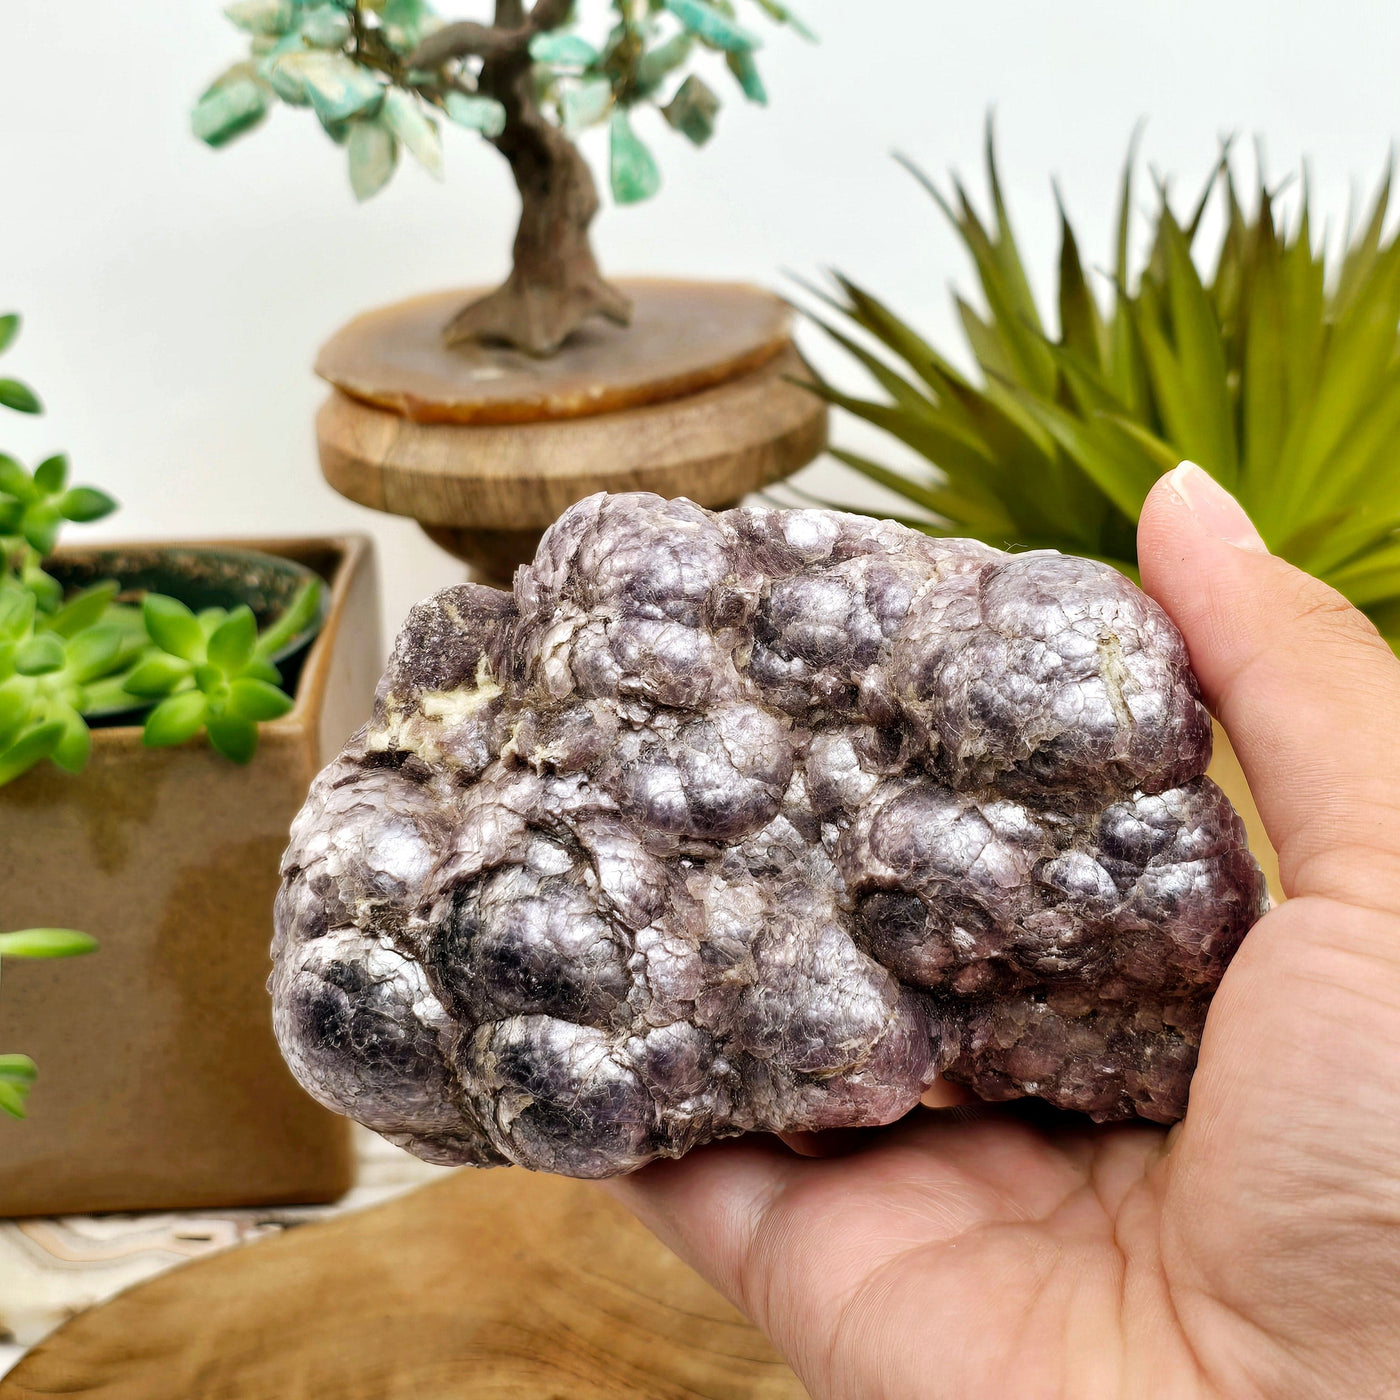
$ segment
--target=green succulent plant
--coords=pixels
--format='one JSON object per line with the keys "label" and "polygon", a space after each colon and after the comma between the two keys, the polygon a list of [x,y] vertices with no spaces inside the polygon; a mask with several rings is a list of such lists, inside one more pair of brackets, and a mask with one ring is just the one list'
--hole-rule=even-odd
{"label": "green succulent plant", "polygon": [[[30,473],[16,459],[0,453],[0,786],[47,758],[66,771],[81,772],[91,751],[88,715],[147,708],[142,739],[150,747],[180,744],[204,732],[215,749],[236,762],[249,762],[257,747],[257,723],[284,715],[293,705],[270,658],[314,619],[320,609],[320,584],[310,582],[260,637],[250,608],[208,609],[197,616],[175,599],[148,593],[140,604],[118,601],[118,584],[104,581],[65,599],[60,583],[42,568],[65,522],[97,521],[117,508],[115,500],[93,487],[69,487],[67,458],[50,456]],[[12,342],[19,329],[18,315],[0,317],[0,349]],[[37,398],[27,390],[25,412],[40,412]]]}
{"label": "green succulent plant", "polygon": [[[37,551],[31,538],[47,539],[51,527],[56,538],[57,520],[65,518],[62,502],[66,462],[54,458],[43,464],[41,481],[30,477],[13,460],[0,454],[0,477],[8,478],[9,485],[0,484],[0,534],[12,537],[5,540],[5,573],[0,588],[0,672],[15,678],[51,657],[56,643],[35,635],[33,624],[40,592],[56,607],[62,591],[42,570],[32,569],[25,551]],[[55,745],[61,736],[41,723],[22,733],[32,703],[18,699],[17,688],[0,683],[0,784],[5,781],[6,764],[32,766],[25,757],[27,750]],[[90,934],[68,929],[35,928],[0,934],[0,958],[52,958],[73,956],[93,951],[98,943]],[[27,1116],[27,1099],[39,1073],[34,1061],[26,1054],[0,1054],[0,1111],[17,1120]],[[23,381],[0,377],[0,404],[21,413],[42,413],[41,401]],[[90,520],[115,508],[108,498],[94,491],[69,507]],[[0,354],[8,349],[20,331],[20,317],[12,312],[0,317]],[[93,514],[98,496],[107,506]],[[33,734],[44,730],[36,746]],[[42,588],[40,578],[54,587]]]}
{"label": "green succulent plant", "polygon": [[[1003,196],[989,128],[986,158],[993,218],[984,222],[956,179],[951,199],[906,161],[956,229],[976,268],[986,311],[955,299],[978,374],[967,376],[878,298],[837,273],[834,292],[809,287],[846,322],[813,318],[867,370],[887,396],[882,400],[857,397],[820,378],[813,388],[827,400],[891,434],[928,460],[928,470],[917,473],[838,450],[840,461],[910,502],[909,523],[932,534],[972,536],[1001,547],[1057,549],[1097,557],[1135,574],[1137,515],[1156,478],[1186,458],[1200,464],[1239,498],[1273,551],[1333,585],[1369,615],[1394,648],[1400,646],[1400,237],[1385,232],[1391,185],[1388,171],[1362,227],[1347,230],[1340,255],[1330,259],[1315,235],[1306,180],[1289,220],[1260,174],[1249,209],[1240,200],[1227,145],[1202,193],[1183,219],[1174,212],[1165,183],[1159,181],[1151,252],[1136,270],[1130,255],[1135,148],[1123,174],[1107,306],[1096,296],[1062,203],[1057,335],[1052,335],[1031,291]],[[1219,200],[1224,232],[1211,271],[1203,276],[1192,253],[1212,200]]]}
{"label": "green succulent plant", "polygon": [[[148,592],[139,604],[118,601],[119,584],[104,581],[66,598],[60,582],[42,568],[65,522],[83,523],[103,518],[118,508],[113,498],[93,487],[69,487],[67,457],[50,456],[30,473],[14,458],[0,453],[0,786],[47,758],[68,772],[82,771],[91,751],[87,714],[149,706],[142,739],[151,746],[180,744],[205,731],[213,748],[237,762],[249,762],[257,747],[257,723],[285,714],[293,705],[270,658],[314,619],[320,608],[320,584],[310,583],[260,636],[251,608],[210,608],[196,614],[176,599]],[[68,929],[36,928],[0,934],[0,963],[7,958],[59,958],[88,953],[99,946],[90,934]],[[23,1119],[38,1069],[24,1054],[0,1054],[0,1112]],[[25,413],[42,413],[42,404],[26,383],[0,378],[0,404]],[[21,328],[18,314],[0,315],[0,353],[11,345]]]}
{"label": "green succulent plant", "polygon": [[[94,951],[98,945],[96,940],[86,933],[74,930],[50,928],[33,928],[0,934],[0,967],[6,958],[41,959],[69,957]],[[26,1116],[28,1095],[37,1078],[37,1066],[29,1056],[21,1054],[0,1054],[0,1111],[19,1120]]]}

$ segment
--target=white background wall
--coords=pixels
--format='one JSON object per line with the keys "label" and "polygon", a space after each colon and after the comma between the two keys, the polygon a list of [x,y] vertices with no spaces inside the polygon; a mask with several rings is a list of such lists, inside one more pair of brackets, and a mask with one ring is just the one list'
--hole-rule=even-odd
{"label": "white background wall", "polygon": [[[471,133],[449,130],[445,185],[408,168],[369,206],[355,207],[339,153],[307,114],[284,109],[244,142],[215,154],[189,136],[188,108],[201,87],[239,52],[240,40],[213,0],[0,0],[0,310],[22,309],[28,326],[4,367],[33,381],[50,408],[43,420],[0,419],[0,446],[31,460],[59,446],[72,452],[78,476],[112,489],[125,507],[86,538],[369,529],[381,546],[388,632],[415,599],[462,576],[411,524],[349,505],[323,485],[315,464],[311,419],[324,391],[308,370],[318,343],[353,312],[416,292],[503,276],[516,210],[507,168]],[[662,159],[667,187],[652,204],[602,214],[596,240],[608,270],[742,277],[777,285],[783,267],[808,272],[833,264],[872,285],[945,344],[955,336],[946,287],[969,273],[941,217],[887,155],[899,146],[936,174],[957,164],[979,185],[983,114],[996,107],[1005,182],[1042,295],[1051,293],[1056,234],[1050,175],[1059,177],[1089,259],[1106,261],[1119,165],[1134,121],[1147,118],[1144,157],[1194,192],[1224,131],[1264,135],[1276,176],[1309,157],[1319,209],[1341,225],[1350,184],[1372,185],[1399,123],[1400,9],[1390,0],[1021,0],[806,0],[803,12],[824,40],[817,48],[780,33],[767,46],[768,112],[730,103],[715,141],[702,154],[650,119],[641,128]],[[479,18],[483,0],[443,1],[444,13]]]}

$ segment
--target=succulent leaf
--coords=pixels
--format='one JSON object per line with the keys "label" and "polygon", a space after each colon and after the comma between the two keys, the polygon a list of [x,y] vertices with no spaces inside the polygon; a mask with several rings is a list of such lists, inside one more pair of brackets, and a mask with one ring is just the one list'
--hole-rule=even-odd
{"label": "succulent leaf", "polygon": [[57,928],[32,928],[8,933],[0,933],[0,957],[55,958],[75,956],[92,952],[97,948],[97,940],[88,934],[77,930]]}
{"label": "succulent leaf", "polygon": [[276,719],[288,713],[293,706],[293,700],[276,686],[259,677],[244,676],[232,680],[228,704],[229,713],[241,718],[254,721],[263,721]]}
{"label": "succulent leaf", "polygon": [[114,581],[107,581],[77,592],[44,622],[47,629],[65,638],[71,638],[100,621],[116,597],[120,586]]}
{"label": "succulent leaf", "polygon": [[164,747],[182,744],[195,736],[204,727],[208,704],[207,697],[199,689],[174,695],[160,702],[149,714],[144,724],[143,743],[149,747]]}
{"label": "succulent leaf", "polygon": [[51,633],[34,634],[19,645],[15,655],[15,670],[22,676],[37,676],[50,674],[63,668],[65,661],[65,651],[62,641]]}
{"label": "succulent leaf", "polygon": [[88,628],[72,638],[66,647],[65,668],[77,683],[81,685],[97,679],[108,673],[118,661],[122,653],[123,635],[118,628],[99,624]]}
{"label": "succulent leaf", "polygon": [[210,663],[228,676],[239,674],[252,658],[257,639],[256,621],[251,609],[244,605],[233,610],[209,637],[206,654]]}
{"label": "succulent leaf", "polygon": [[188,679],[191,673],[190,663],[164,653],[156,652],[141,661],[124,680],[123,688],[131,695],[147,699],[158,699],[168,695]]}
{"label": "succulent leaf", "polygon": [[63,724],[64,730],[51,755],[53,763],[65,772],[76,774],[83,771],[90,756],[92,743],[90,730],[82,715],[73,706],[63,706],[58,710],[57,717]]}
{"label": "succulent leaf", "polygon": [[62,523],[62,518],[58,505],[50,501],[40,501],[25,511],[22,522],[23,537],[41,558],[49,555],[55,546]]}
{"label": "succulent leaf", "polygon": [[18,461],[6,454],[0,453],[0,491],[23,503],[28,503],[38,498],[38,492],[30,475]]}
{"label": "succulent leaf", "polygon": [[[299,589],[286,609],[258,638],[255,655],[264,662],[309,626],[320,615],[324,599],[324,587],[319,579],[311,579]],[[276,668],[270,668],[274,682],[277,678]]]}
{"label": "succulent leaf", "polygon": [[0,754],[0,786],[10,782],[51,754],[63,737],[66,728],[61,721],[49,721],[37,725],[25,733]]}
{"label": "succulent leaf", "polygon": [[26,1101],[30,1085],[2,1081],[0,1085],[0,1110],[15,1119],[24,1119],[27,1115]]}
{"label": "succulent leaf", "polygon": [[143,601],[143,615],[147,631],[154,642],[164,651],[187,662],[197,663],[204,660],[206,643],[204,634],[198,620],[188,607],[174,598],[148,592]]}
{"label": "succulent leaf", "polygon": [[16,1054],[0,1054],[0,1082],[27,1086],[35,1082],[37,1075],[37,1068],[33,1060],[28,1056]]}
{"label": "succulent leaf", "polygon": [[68,470],[68,458],[62,454],[57,454],[46,459],[36,467],[33,476],[34,483],[43,493],[51,495],[62,491],[66,482]]}
{"label": "succulent leaf", "polygon": [[207,722],[208,737],[212,746],[225,757],[236,763],[245,764],[251,761],[255,754],[258,744],[258,732],[256,722],[227,712],[220,715],[209,715]]}
{"label": "succulent leaf", "polygon": [[42,412],[42,405],[35,392],[22,382],[12,378],[0,378],[0,404],[15,411],[30,414],[38,414]]}
{"label": "succulent leaf", "polygon": [[96,488],[88,487],[76,487],[64,492],[58,503],[58,508],[63,518],[75,523],[90,523],[106,517],[118,508],[118,503],[108,494]]}

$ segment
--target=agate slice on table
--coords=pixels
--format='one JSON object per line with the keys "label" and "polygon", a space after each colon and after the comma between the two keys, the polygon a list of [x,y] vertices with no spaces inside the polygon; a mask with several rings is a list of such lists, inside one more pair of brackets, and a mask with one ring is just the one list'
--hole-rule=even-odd
{"label": "agate slice on table", "polygon": [[614,1175],[727,1135],[885,1124],[908,1112],[940,1074],[992,1101],[1031,1095],[1100,1120],[1181,1118],[1211,994],[1267,897],[1238,816],[1206,777],[1212,732],[1180,635],[1160,608],[1109,566],[1048,552],[1014,554],[838,512],[738,509],[720,513],[648,495],[594,496],[570,508],[507,593],[464,584],[417,606],[400,634],[371,719],[316,781],[285,856],[271,984],[279,1042],[296,1076],[317,1099],[434,1162],[518,1165],[583,1177]]}

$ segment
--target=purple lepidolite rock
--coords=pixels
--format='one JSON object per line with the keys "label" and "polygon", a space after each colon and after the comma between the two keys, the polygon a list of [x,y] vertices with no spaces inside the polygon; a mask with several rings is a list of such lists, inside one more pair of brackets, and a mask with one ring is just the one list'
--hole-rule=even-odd
{"label": "purple lepidolite rock", "polygon": [[824,511],[707,510],[643,494],[589,497],[561,517],[509,594],[467,584],[416,607],[400,635],[371,720],[315,783],[285,858],[272,983],[278,1037],[295,1074],[316,1098],[427,1158],[605,1177],[738,1132],[884,1124],[903,1115],[939,1073],[995,1100],[1030,1094],[1101,1119],[1181,1117],[1210,996],[1266,897],[1237,815],[1206,778],[1211,729],[1180,636],[1158,606],[1108,566],[1048,552],[1007,555],[976,542],[929,538],[895,524]]}

